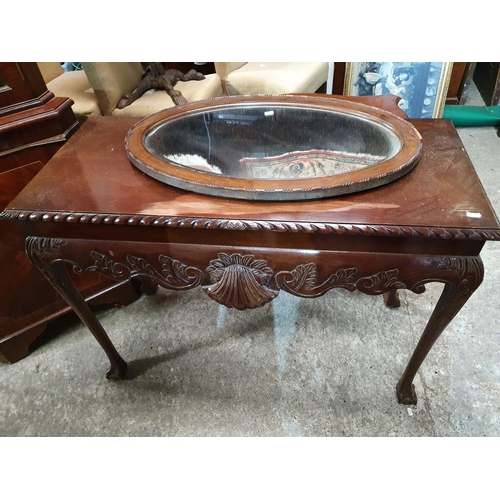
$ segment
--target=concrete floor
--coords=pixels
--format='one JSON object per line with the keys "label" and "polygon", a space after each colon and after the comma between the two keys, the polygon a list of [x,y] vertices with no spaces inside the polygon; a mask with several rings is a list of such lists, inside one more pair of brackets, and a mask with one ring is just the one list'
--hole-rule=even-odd
{"label": "concrete floor", "polygon": [[[482,254],[485,267],[484,282],[436,343],[414,381],[419,399],[418,406],[406,407],[398,404],[394,393],[396,384],[440,294],[443,285],[431,284],[423,295],[401,291],[402,307],[396,310],[385,308],[382,299],[336,289],[316,300],[300,299],[283,293],[267,306],[243,313],[221,307],[198,289],[183,293],[160,290],[155,297],[145,297],[125,308],[102,311],[97,315],[123,357],[129,362],[130,380],[116,382],[106,381],[107,358],[86,328],[70,317],[51,326],[48,337],[53,337],[25,359],[13,365],[0,364],[0,436],[500,436],[500,242],[487,243]],[[500,139],[493,127],[459,129],[459,133],[496,211],[500,215]],[[482,105],[477,89],[470,89],[471,105]]]}

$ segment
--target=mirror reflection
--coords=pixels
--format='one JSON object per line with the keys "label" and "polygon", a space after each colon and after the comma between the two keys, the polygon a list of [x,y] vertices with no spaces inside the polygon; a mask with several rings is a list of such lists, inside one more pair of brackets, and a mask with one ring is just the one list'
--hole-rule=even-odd
{"label": "mirror reflection", "polygon": [[258,104],[240,105],[223,107],[207,112],[196,112],[158,125],[144,137],[144,145],[149,152],[159,158],[175,165],[203,172],[233,177],[256,179],[283,180],[303,179],[343,174],[366,168],[387,160],[397,154],[401,147],[399,139],[391,129],[369,120],[337,111],[296,106]]}

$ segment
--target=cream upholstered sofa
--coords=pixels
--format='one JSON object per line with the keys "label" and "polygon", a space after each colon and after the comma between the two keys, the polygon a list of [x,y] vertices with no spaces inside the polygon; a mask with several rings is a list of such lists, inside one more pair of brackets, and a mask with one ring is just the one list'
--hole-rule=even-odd
{"label": "cream upholstered sofa", "polygon": [[86,75],[85,71],[81,70],[64,72],[59,62],[38,62],[37,64],[47,87],[56,97],[67,97],[73,100],[72,109],[77,119],[82,123],[88,116],[99,116],[102,114],[94,91]]}
{"label": "cream upholstered sofa", "polygon": [[215,62],[216,73],[219,75],[225,95],[274,94],[303,93],[315,93],[328,79],[328,62],[228,62]]}
{"label": "cream upholstered sofa", "polygon": [[[163,90],[149,91],[130,105],[122,109],[117,109],[117,104],[123,96],[132,92],[137,86],[141,80],[144,72],[141,63],[137,62],[83,62],[82,65],[93,88],[103,115],[110,116],[128,116],[141,117],[148,116],[163,109],[175,106],[170,96]],[[219,97],[223,95],[220,79],[216,73],[207,75],[204,80],[183,82],[176,82],[175,89],[181,92],[188,102],[196,101],[215,97]]]}

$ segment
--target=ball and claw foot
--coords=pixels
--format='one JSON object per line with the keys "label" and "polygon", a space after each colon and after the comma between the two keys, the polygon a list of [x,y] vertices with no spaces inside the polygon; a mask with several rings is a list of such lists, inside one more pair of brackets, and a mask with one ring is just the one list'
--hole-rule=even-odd
{"label": "ball and claw foot", "polygon": [[417,398],[414,383],[409,387],[403,387],[398,383],[397,388],[396,386],[397,396],[399,404],[408,405],[417,405]]}
{"label": "ball and claw foot", "polygon": [[117,364],[112,364],[106,373],[106,378],[110,380],[123,380],[127,371],[127,363],[123,360]]}

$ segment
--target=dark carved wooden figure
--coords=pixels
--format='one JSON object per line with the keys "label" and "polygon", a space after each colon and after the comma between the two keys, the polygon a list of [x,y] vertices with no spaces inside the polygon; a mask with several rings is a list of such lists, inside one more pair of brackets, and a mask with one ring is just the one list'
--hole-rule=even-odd
{"label": "dark carved wooden figure", "polygon": [[174,89],[175,84],[179,81],[201,80],[205,79],[205,76],[193,69],[189,71],[185,74],[176,69],[165,70],[161,63],[153,63],[148,66],[137,88],[129,94],[122,97],[117,106],[118,109],[122,109],[131,104],[136,100],[140,98],[143,94],[152,89],[159,90],[165,90],[172,99],[176,105],[184,104],[188,103],[180,91]]}

